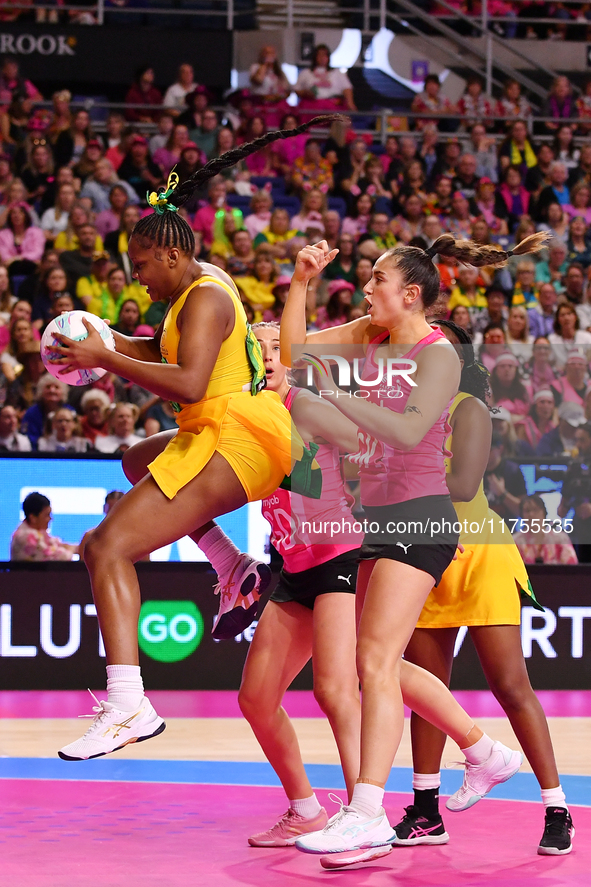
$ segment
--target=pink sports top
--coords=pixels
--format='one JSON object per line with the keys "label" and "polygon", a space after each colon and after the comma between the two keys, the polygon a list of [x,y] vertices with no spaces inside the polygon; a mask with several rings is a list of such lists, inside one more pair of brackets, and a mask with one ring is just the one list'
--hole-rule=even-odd
{"label": "pink sports top", "polygon": [[[273,494],[262,501],[262,513],[271,525],[271,541],[283,558],[286,572],[298,573],[327,562],[344,553],[355,550],[361,546],[364,536],[361,526],[350,511],[354,500],[345,491],[338,448],[324,444],[319,447],[315,457],[322,471],[322,494],[320,499],[313,499],[278,488]],[[294,401],[301,389],[292,386],[284,404],[290,412]],[[354,524],[359,532],[353,531]]]}
{"label": "pink sports top", "polygon": [[[361,504],[369,506],[381,506],[394,504],[428,496],[449,495],[445,479],[445,469],[444,456],[452,456],[445,448],[445,441],[452,429],[448,423],[449,411],[453,397],[439,418],[413,450],[406,451],[367,436],[362,445],[371,452],[367,464],[361,463],[360,472]],[[403,412],[412,388],[405,376],[397,376],[389,388],[385,378],[379,387],[369,388],[370,395],[367,399],[397,413]],[[377,347],[389,337],[386,330],[371,342],[367,352],[362,378],[370,380],[378,378],[379,369],[376,359]],[[440,328],[432,328],[432,332],[417,343],[404,355],[404,359],[414,359],[423,348],[445,337]]]}

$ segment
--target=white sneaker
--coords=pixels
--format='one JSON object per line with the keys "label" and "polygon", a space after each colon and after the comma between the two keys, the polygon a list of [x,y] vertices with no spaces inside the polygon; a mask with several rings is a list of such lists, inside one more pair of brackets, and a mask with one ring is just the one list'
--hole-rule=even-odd
{"label": "white sneaker", "polygon": [[221,594],[217,620],[212,631],[213,638],[217,640],[231,639],[246,629],[257,616],[259,600],[271,581],[272,574],[268,565],[253,558],[246,554],[241,554],[232,568],[228,576],[220,579],[220,583],[214,588],[214,593]]}
{"label": "white sneaker", "polygon": [[472,764],[466,761],[463,785],[457,792],[448,799],[446,806],[451,811],[460,812],[474,805],[491,790],[494,786],[505,782],[518,772],[524,757],[521,752],[512,750],[496,740],[493,745],[489,758],[481,764]]}
{"label": "white sneaker", "polygon": [[342,805],[340,811],[330,819],[324,829],[301,837],[296,840],[295,845],[301,851],[313,854],[331,854],[363,848],[372,848],[385,845],[395,838],[395,834],[389,823],[384,808],[380,808],[376,817],[366,817],[350,806]]}
{"label": "white sneaker", "polygon": [[345,851],[341,853],[333,853],[320,859],[320,863],[323,868],[328,870],[332,870],[355,866],[361,863],[369,862],[385,856],[392,852],[393,848],[392,844],[388,844],[378,847]]}
{"label": "white sneaker", "polygon": [[131,743],[140,742],[153,737],[163,732],[166,724],[158,715],[145,695],[139,708],[134,711],[120,711],[107,701],[100,701],[91,693],[97,704],[93,709],[95,715],[83,715],[79,717],[92,717],[93,721],[83,737],[59,750],[58,754],[61,759],[69,761],[87,760],[111,753]]}

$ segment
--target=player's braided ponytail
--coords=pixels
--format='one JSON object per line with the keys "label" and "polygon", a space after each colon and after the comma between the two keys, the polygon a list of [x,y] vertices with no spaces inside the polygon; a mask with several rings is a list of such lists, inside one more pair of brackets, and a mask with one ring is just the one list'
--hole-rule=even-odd
{"label": "player's braided ponytail", "polygon": [[278,140],[284,140],[303,133],[316,126],[323,126],[344,118],[340,115],[324,115],[315,118],[291,130],[272,131],[257,139],[233,149],[213,159],[183,182],[179,183],[177,174],[171,174],[166,187],[148,195],[148,203],[154,207],[154,213],[139,220],[133,229],[132,236],[138,236],[160,247],[176,246],[184,253],[193,255],[195,247],[194,234],[188,222],[176,211],[185,204],[198,189],[202,188],[205,183],[225,169],[230,168],[262,148]]}

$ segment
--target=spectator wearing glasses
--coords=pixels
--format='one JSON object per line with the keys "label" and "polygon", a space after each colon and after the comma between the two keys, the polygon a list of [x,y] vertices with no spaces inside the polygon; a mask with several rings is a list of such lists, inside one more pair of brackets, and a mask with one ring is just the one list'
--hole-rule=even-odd
{"label": "spectator wearing glasses", "polygon": [[65,453],[77,453],[86,452],[88,448],[88,440],[80,434],[80,429],[76,415],[69,408],[59,408],[49,418],[50,432],[43,435],[38,442],[38,452]]}
{"label": "spectator wearing glasses", "polygon": [[108,414],[111,407],[111,402],[105,391],[97,388],[91,388],[84,392],[80,401],[80,408],[82,412],[80,424],[85,437],[93,447],[98,436],[106,436],[109,432]]}

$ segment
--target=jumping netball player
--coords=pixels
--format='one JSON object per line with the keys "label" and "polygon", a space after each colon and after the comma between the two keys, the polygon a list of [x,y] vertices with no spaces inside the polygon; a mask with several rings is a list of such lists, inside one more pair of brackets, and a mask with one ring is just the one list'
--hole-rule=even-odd
{"label": "jumping netball player", "polygon": [[[468,626],[489,685],[504,710],[541,786],[542,801],[546,809],[545,828],[537,853],[544,855],[561,855],[571,852],[572,821],[561,788],[546,717],[530,683],[522,651],[520,632],[520,592],[531,593],[527,572],[516,545],[489,507],[481,484],[490,448],[492,422],[486,403],[488,380],[485,368],[476,362],[469,334],[449,321],[436,321],[451,343],[458,345],[462,368],[459,393],[454,399],[449,415],[453,433],[446,443],[454,458],[446,460],[446,480],[459,520],[467,526],[484,526],[484,534],[460,536],[465,550],[448,566],[438,586],[432,590],[420,615],[418,625],[405,652],[406,659],[432,672],[449,685],[455,641],[460,626]],[[414,804],[406,809],[406,815],[395,828],[399,844],[444,844],[449,840],[438,807],[440,777],[439,768],[446,736],[413,712],[411,722],[414,769],[413,780]],[[463,787],[447,801],[448,810],[464,810],[478,799],[478,788],[471,783],[471,764],[467,763]]]}
{"label": "jumping netball player", "polygon": [[[364,289],[370,315],[339,327],[306,335],[305,308],[307,284],[337,255],[323,242],[300,251],[281,327],[281,362],[291,365],[293,345],[352,345],[367,351],[364,371],[368,380],[376,380],[378,358],[412,359],[416,364],[412,387],[407,377],[399,377],[398,384],[370,388],[372,402],[348,396],[333,383],[332,376],[321,370],[320,391],[366,434],[365,463],[361,462],[361,500],[367,517],[379,530],[366,535],[362,548],[357,591],[358,625],[357,664],[362,694],[361,767],[352,798],[322,831],[296,840],[297,848],[314,853],[344,853],[342,858],[326,866],[361,860],[381,851],[370,848],[391,840],[392,832],[382,805],[384,789],[401,737],[403,725],[403,696],[409,706],[456,741],[471,766],[471,783],[478,798],[518,771],[523,756],[486,736],[455,701],[443,683],[402,657],[428,595],[454,557],[458,536],[434,531],[457,521],[445,481],[444,444],[450,429],[446,419],[460,380],[460,360],[441,331],[428,325],[424,315],[439,296],[441,280],[431,258],[438,253],[473,265],[504,265],[508,253],[441,235],[427,252],[415,247],[395,247],[377,259],[371,279]],[[533,235],[517,246],[514,253],[520,255],[539,249],[543,236]]]}
{"label": "jumping netball player", "polygon": [[292,467],[292,440],[290,416],[275,392],[259,391],[265,375],[259,346],[248,330],[244,311],[232,280],[218,269],[207,274],[194,257],[194,232],[177,211],[206,180],[274,140],[295,135],[300,129],[271,134],[215,159],[177,188],[175,181],[162,193],[149,195],[155,212],[136,223],[128,248],[135,276],[155,302],[166,298],[170,306],[155,339],[144,340],[116,336],[117,352],[108,351],[89,323],[87,340],[76,343],[61,336],[56,358],[66,369],[100,366],[138,384],[175,404],[179,432],[149,466],[149,472],[116,506],[88,539],[85,554],[107,656],[108,701],[98,703],[94,720],[84,737],[59,751],[64,760],[78,760],[105,755],[130,742],[142,741],[162,732],[165,726],[145,696],[138,661],[137,627],[140,605],[140,593],[134,563],[150,552],[208,524],[212,519],[272,493]]}
{"label": "jumping netball player", "polygon": [[[252,326],[262,349],[269,389],[280,395],[304,441],[319,444],[315,457],[322,471],[322,494],[320,499],[307,498],[279,489],[263,500],[262,511],[272,526],[271,540],[284,559],[279,581],[259,621],[247,658],[239,696],[240,706],[267,757],[279,777],[289,800],[288,810],[272,828],[248,838],[251,845],[261,847],[292,846],[299,836],[324,828],[328,816],[314,795],[303,765],[296,734],[281,703],[287,688],[312,656],[315,696],[332,726],[350,798],[359,769],[360,715],[359,684],[355,667],[355,592],[358,552],[364,533],[351,531],[355,521],[343,483],[339,449],[354,452],[357,448],[357,426],[332,406],[306,390],[290,387],[286,369],[280,362],[279,324],[263,323]],[[349,524],[337,539],[309,530],[325,522]]]}

